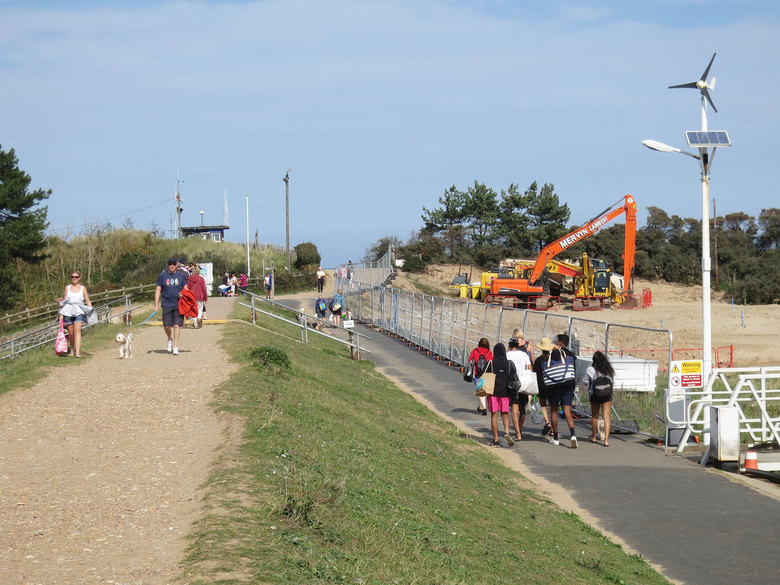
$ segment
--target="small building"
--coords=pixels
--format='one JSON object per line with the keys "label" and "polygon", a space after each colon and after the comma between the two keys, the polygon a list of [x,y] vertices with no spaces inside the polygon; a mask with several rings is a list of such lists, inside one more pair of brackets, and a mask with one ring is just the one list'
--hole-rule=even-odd
{"label": "small building", "polygon": [[230,228],[226,225],[219,225],[217,226],[205,226],[181,227],[181,233],[182,237],[199,237],[202,239],[215,242],[221,242],[225,240],[224,231]]}

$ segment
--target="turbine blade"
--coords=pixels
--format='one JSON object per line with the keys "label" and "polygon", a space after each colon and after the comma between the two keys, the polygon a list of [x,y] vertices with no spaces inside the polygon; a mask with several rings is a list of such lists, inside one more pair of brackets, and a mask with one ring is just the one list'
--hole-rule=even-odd
{"label": "turbine blade", "polygon": [[694,88],[698,89],[697,82],[692,82],[690,83],[670,86],[667,88]]}
{"label": "turbine blade", "polygon": [[716,53],[714,53],[710,61],[701,78],[701,80],[706,82],[706,78],[713,63]]}
{"label": "turbine blade", "polygon": [[716,77],[713,77],[711,81],[708,85],[708,86],[711,91],[714,91],[716,83]]}
{"label": "turbine blade", "polygon": [[717,109],[714,104],[712,100],[708,90],[705,88],[701,90],[702,95],[705,97],[710,104],[713,110],[717,113]]}

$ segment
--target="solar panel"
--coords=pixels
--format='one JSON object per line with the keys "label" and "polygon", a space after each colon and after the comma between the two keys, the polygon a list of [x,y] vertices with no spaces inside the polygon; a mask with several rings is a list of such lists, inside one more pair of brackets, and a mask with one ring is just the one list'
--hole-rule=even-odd
{"label": "solar panel", "polygon": [[726,131],[685,131],[686,137],[689,147],[705,148],[708,147],[720,147],[731,146],[730,140]]}

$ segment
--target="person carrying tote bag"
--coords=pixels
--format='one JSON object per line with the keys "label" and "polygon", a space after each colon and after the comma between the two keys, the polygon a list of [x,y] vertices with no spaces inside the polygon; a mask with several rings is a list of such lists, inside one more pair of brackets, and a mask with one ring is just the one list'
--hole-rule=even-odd
{"label": "person carrying tote bag", "polygon": [[513,363],[508,360],[506,348],[501,342],[494,346],[493,355],[493,360],[488,367],[488,371],[483,374],[485,381],[485,386],[492,384],[492,388],[485,388],[486,392],[490,392],[487,397],[488,408],[491,413],[491,428],[493,436],[493,446],[499,447],[498,422],[499,412],[502,419],[505,433],[504,438],[508,446],[514,445],[514,440],[510,434],[510,417],[509,419],[511,397],[512,393],[509,389],[509,382],[511,373],[515,368]]}
{"label": "person carrying tote bag", "polygon": [[494,394],[495,384],[495,374],[492,370],[493,361],[489,361],[486,369],[475,383],[476,390],[474,395],[481,397],[490,396]]}
{"label": "person carrying tote bag", "polygon": [[562,407],[570,435],[570,448],[576,449],[578,444],[575,432],[572,408],[575,386],[575,361],[573,356],[562,348],[556,348],[551,351],[545,363],[542,361],[543,379],[551,409],[550,415],[553,437],[550,442],[555,445],[559,445],[558,424],[558,409]]}
{"label": "person carrying tote bag", "polygon": [[[476,388],[481,376],[487,367],[487,364],[493,359],[493,355],[490,349],[490,344],[487,338],[480,338],[478,345],[471,353],[469,357],[469,367],[473,367],[473,380]],[[478,414],[486,416],[488,412],[487,407],[486,395],[478,392],[474,392],[479,399],[478,405],[476,410]]]}

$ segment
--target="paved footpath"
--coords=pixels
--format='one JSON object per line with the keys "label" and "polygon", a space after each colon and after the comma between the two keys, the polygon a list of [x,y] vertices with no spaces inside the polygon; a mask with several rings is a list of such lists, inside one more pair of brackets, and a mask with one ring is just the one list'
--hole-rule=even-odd
{"label": "paved footpath", "polygon": [[[578,425],[579,449],[569,449],[569,440],[562,440],[560,446],[554,446],[541,436],[541,428],[527,417],[522,441],[509,449],[502,440],[502,451],[511,452],[532,475],[561,486],[577,506],[595,520],[599,528],[617,538],[652,563],[668,578],[685,584],[732,585],[736,584],[777,585],[780,581],[780,489],[775,485],[760,484],[768,493],[754,489],[729,474],[705,468],[678,455],[665,453],[663,448],[629,435],[612,435],[609,448],[588,442],[589,426]],[[487,444],[492,441],[489,416],[476,416],[476,403],[471,385],[463,381],[460,372],[409,348],[407,344],[378,331],[360,327],[361,331],[372,338],[365,346],[372,352],[368,358],[387,374],[397,379],[433,406],[439,413]]]}
{"label": "paved footpath", "polygon": [[[570,449],[566,438],[556,448],[540,435],[541,428],[526,417],[523,440],[509,449],[502,440],[501,455],[516,458],[520,469],[541,485],[548,481],[558,487],[551,492],[563,509],[572,509],[632,551],[641,555],[672,581],[689,585],[778,585],[780,581],[780,488],[776,485],[704,468],[697,463],[630,435],[612,435],[609,448],[588,442],[589,426],[578,425],[579,449]],[[464,382],[459,371],[409,348],[407,344],[379,331],[359,326],[355,330],[371,337],[364,345],[371,353],[366,357],[386,374],[406,387],[443,416],[487,445],[491,442],[490,416],[476,416],[472,386]],[[295,295],[296,305],[312,306],[316,295]]]}

